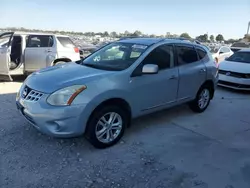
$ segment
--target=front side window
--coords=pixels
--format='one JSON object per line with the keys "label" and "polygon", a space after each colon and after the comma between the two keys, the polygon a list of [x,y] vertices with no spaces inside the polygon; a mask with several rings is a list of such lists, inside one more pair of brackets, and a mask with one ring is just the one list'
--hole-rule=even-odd
{"label": "front side window", "polygon": [[173,46],[169,45],[163,45],[156,48],[151,52],[149,54],[143,61],[143,65],[148,64],[154,64],[158,65],[159,69],[160,70],[170,68],[174,66],[174,51]]}
{"label": "front side window", "polygon": [[193,63],[198,61],[198,57],[195,49],[193,48],[195,47],[189,46],[176,46],[178,61],[178,65],[183,65]]}
{"label": "front side window", "polygon": [[250,63],[250,52],[241,52],[239,51],[235,53],[227,59],[227,61],[231,61],[245,63]]}
{"label": "front side window", "polygon": [[53,37],[51,36],[42,35],[38,36],[37,34],[37,36],[33,35],[34,36],[30,36],[28,40],[27,47],[32,48],[48,47],[52,47],[53,45]]}
{"label": "front side window", "polygon": [[95,68],[107,70],[117,70],[117,71],[126,69],[132,65],[145,51],[148,47],[147,45],[136,44],[132,43],[117,42],[109,44],[108,45],[95,52],[82,61],[82,65],[89,66]]}

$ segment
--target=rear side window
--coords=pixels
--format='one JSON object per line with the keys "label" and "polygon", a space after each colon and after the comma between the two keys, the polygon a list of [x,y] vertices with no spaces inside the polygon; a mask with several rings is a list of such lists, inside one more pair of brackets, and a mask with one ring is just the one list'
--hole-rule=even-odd
{"label": "rear side window", "polygon": [[199,59],[203,61],[204,62],[208,62],[209,61],[209,57],[207,53],[204,49],[198,48],[196,48],[196,49]]}
{"label": "rear side window", "polygon": [[29,36],[28,40],[27,47],[33,48],[48,47],[52,47],[54,42],[53,41],[53,36],[39,35],[41,36],[37,35],[32,35],[30,36]]}
{"label": "rear side window", "polygon": [[68,37],[57,37],[57,38],[62,46],[68,48],[72,48],[73,47],[74,49],[75,45],[72,40]]}
{"label": "rear side window", "polygon": [[199,61],[198,60],[198,57],[195,49],[193,48],[195,47],[189,46],[176,46],[177,55],[178,59],[178,65],[182,65],[189,64],[195,62]]}

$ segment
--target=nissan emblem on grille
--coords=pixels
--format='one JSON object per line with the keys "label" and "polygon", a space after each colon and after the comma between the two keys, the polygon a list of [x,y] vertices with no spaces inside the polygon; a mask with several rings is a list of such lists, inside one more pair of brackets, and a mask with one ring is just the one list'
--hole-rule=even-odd
{"label": "nissan emblem on grille", "polygon": [[27,96],[28,92],[28,88],[26,86],[22,93],[22,97],[25,98]]}

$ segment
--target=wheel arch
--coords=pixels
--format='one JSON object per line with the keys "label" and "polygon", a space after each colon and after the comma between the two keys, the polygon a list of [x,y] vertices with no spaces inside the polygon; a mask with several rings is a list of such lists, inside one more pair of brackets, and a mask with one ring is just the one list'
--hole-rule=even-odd
{"label": "wheel arch", "polygon": [[213,99],[215,90],[214,86],[214,82],[212,80],[208,80],[206,81],[201,85],[200,89],[204,87],[204,86],[208,86],[210,90],[211,94],[211,99]]}
{"label": "wheel arch", "polygon": [[51,65],[55,65],[56,63],[60,61],[67,62],[72,62],[72,60],[71,59],[66,57],[61,57],[63,58],[58,58],[53,61]]}
{"label": "wheel arch", "polygon": [[[103,101],[98,105],[96,106],[92,112],[91,112],[86,124],[88,127],[89,122],[93,116],[95,112],[104,107],[105,106],[112,105],[121,107],[127,114],[129,119],[129,124],[130,126],[130,121],[132,116],[132,112],[131,107],[128,102],[124,99],[120,98],[116,97],[118,98],[113,98],[107,99]],[[85,130],[86,132],[86,129]]]}

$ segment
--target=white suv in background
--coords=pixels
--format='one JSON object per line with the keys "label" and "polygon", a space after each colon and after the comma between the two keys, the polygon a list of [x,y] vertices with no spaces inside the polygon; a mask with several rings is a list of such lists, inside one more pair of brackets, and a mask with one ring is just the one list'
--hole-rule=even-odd
{"label": "white suv in background", "polygon": [[79,50],[71,40],[68,36],[59,35],[42,33],[31,33],[11,32],[7,32],[0,35],[0,80],[12,80],[11,75],[19,75],[28,74],[36,71],[42,68],[55,65],[61,63],[76,61],[80,60],[80,55]]}

